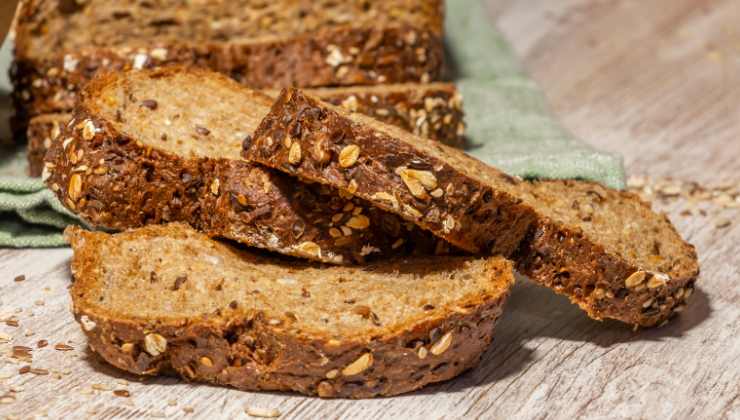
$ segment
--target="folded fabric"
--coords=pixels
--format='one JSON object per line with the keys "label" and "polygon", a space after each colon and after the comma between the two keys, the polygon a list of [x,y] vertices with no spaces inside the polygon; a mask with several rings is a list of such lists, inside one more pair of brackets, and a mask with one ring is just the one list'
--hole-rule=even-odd
{"label": "folded fabric", "polygon": [[526,76],[507,42],[491,23],[483,2],[479,0],[447,0],[446,20],[446,43],[448,47],[448,64],[451,68],[451,76],[456,82],[463,96],[466,115],[467,135],[470,140],[470,154],[509,173],[527,178],[582,179],[600,182],[611,187],[620,189],[624,187],[624,174],[621,156],[597,151],[572,135],[554,118],[538,85]]}
{"label": "folded fabric", "polygon": [[[5,176],[0,178],[0,247],[51,247],[64,245],[61,230],[69,224],[80,224],[79,220],[63,206],[59,202],[55,195],[47,189],[41,180],[25,177]],[[23,157],[13,153],[10,159],[4,159],[5,165],[18,165]]]}
{"label": "folded fabric", "polygon": [[[615,188],[622,188],[625,182],[621,159],[617,156],[596,151],[570,134],[554,119],[538,86],[526,76],[504,38],[491,24],[481,0],[447,0],[446,43],[452,79],[456,81],[465,101],[466,120],[470,154],[511,174],[529,178],[569,178],[593,180]],[[64,245],[61,229],[69,224],[82,222],[65,209],[40,180],[26,177],[25,151],[22,147],[3,152],[0,158],[0,247],[47,247]],[[5,75],[11,61],[11,45],[7,41],[0,51],[0,119],[10,114],[8,95],[10,87]],[[10,136],[5,126],[0,136],[7,141]]]}

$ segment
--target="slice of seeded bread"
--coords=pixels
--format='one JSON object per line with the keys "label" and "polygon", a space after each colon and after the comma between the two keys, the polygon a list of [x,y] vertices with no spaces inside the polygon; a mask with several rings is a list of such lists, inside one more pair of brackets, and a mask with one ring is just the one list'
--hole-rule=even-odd
{"label": "slice of seeded bread", "polygon": [[17,118],[22,132],[31,117],[51,112],[60,112],[63,104],[73,101],[76,94],[98,71],[148,68],[168,64],[196,65],[222,72],[253,88],[338,86],[433,81],[440,77],[443,58],[442,38],[443,0],[315,1],[282,0],[267,2],[247,0],[198,2],[178,0],[157,1],[155,5],[139,1],[101,0],[82,2],[63,0],[28,0],[23,3],[18,18],[14,66],[11,72]]}
{"label": "slice of seeded bread", "polygon": [[[342,106],[350,111],[362,113],[412,132],[453,146],[462,146],[464,142],[464,117],[462,107],[462,98],[452,83],[430,83],[428,84],[406,84],[350,87],[346,88],[325,88],[310,91],[324,100]],[[73,105],[66,104],[62,112],[38,115],[30,120],[27,131],[28,147],[28,159],[31,176],[41,176],[44,156],[51,144],[61,131],[61,127],[72,118]],[[271,91],[265,93],[272,97],[276,97],[280,93]]]}
{"label": "slice of seeded bread", "polygon": [[95,226],[118,230],[176,221],[188,223],[212,236],[221,236],[253,246],[330,263],[362,262],[368,258],[415,252],[447,253],[447,244],[395,216],[348,195],[342,196],[321,185],[306,185],[278,172],[247,162],[240,158],[242,140],[254,131],[272,103],[272,98],[243,87],[227,77],[206,70],[174,68],[108,74],[91,82],[82,97],[74,117],[65,125],[47,153],[44,180],[67,207]]}
{"label": "slice of seeded bread", "polygon": [[74,51],[90,46],[125,46],[157,40],[176,41],[187,40],[197,44],[205,44],[227,40],[262,39],[267,37],[292,36],[316,32],[328,28],[363,27],[393,27],[408,26],[422,28],[441,36],[443,21],[443,0],[348,0],[344,1],[328,0],[229,0],[158,0],[154,2],[144,2],[140,0],[105,0],[83,1],[51,0],[25,0],[19,12],[16,33],[19,54],[32,57],[47,57],[61,51]]}
{"label": "slice of seeded bread", "polygon": [[324,397],[364,398],[402,394],[435,382],[447,380],[476,365],[491,341],[493,329],[513,281],[511,264],[502,258],[445,257],[392,260],[356,268],[324,267],[262,256],[219,243],[181,224],[146,227],[113,235],[70,228],[65,233],[75,252],[71,263],[74,282],[71,292],[74,314],[88,338],[90,348],[114,366],[142,376],[173,372],[190,381],[204,381],[246,390],[292,391]]}
{"label": "slice of seeded bread", "polygon": [[[244,142],[244,154],[246,158],[299,177],[304,181],[317,182],[352,194],[431,231],[463,249],[487,253],[498,252],[513,256],[524,274],[570,298],[596,319],[612,318],[636,325],[650,326],[659,324],[683,309],[699,271],[695,249],[683,240],[666,217],[655,213],[635,195],[608,189],[594,183],[565,181],[527,182],[511,178],[460,151],[421,138],[357,114],[351,114],[300,91],[290,89],[284,91],[253,137]],[[324,158],[318,159],[312,150],[322,150]]]}

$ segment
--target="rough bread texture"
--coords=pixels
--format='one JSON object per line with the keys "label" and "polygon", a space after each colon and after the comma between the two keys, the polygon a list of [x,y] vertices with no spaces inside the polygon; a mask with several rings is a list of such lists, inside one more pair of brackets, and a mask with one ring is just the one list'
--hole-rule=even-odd
{"label": "rough bread texture", "polygon": [[[613,318],[635,325],[650,326],[659,324],[683,309],[699,271],[695,250],[680,237],[666,217],[655,213],[635,195],[608,189],[594,183],[566,181],[525,182],[513,179],[459,151],[412,135],[357,114],[349,114],[305,93],[291,89],[285,90],[252,138],[244,143],[244,157],[307,180],[321,183],[346,191],[351,181],[360,186],[352,193],[387,211],[395,213],[470,251],[497,252],[512,250],[521,271],[541,283],[568,296],[596,319]],[[290,150],[284,147],[286,140],[302,150],[325,149],[332,158],[319,161],[310,153],[301,154],[301,159],[290,159]],[[342,157],[349,148],[356,151],[352,165],[342,164]],[[509,240],[502,249],[501,237]]]}
{"label": "rough bread texture", "polygon": [[[462,146],[464,142],[464,116],[462,108],[462,99],[453,84],[443,83],[432,83],[428,84],[406,84],[350,87],[346,88],[326,88],[309,91],[327,101],[342,106],[351,111],[365,114],[377,119],[423,136],[454,146]],[[31,176],[41,176],[44,156],[54,139],[59,135],[62,126],[72,118],[71,113],[62,112],[40,115],[31,119],[27,129],[29,166]],[[266,92],[269,96],[276,97],[279,92]]]}
{"label": "rough bread texture", "polygon": [[[463,99],[453,83],[430,83],[428,84],[411,84],[381,85],[362,87],[326,88],[306,90],[311,94],[351,112],[357,112],[423,137],[429,138],[454,147],[465,147],[465,130],[463,106]],[[276,98],[280,92],[273,92],[271,96]]]}
{"label": "rough bread texture", "polygon": [[258,92],[250,90],[223,76],[206,70],[168,68],[106,75],[90,83],[82,96],[75,115],[63,128],[47,154],[43,178],[64,204],[93,225],[117,230],[176,221],[188,223],[210,235],[225,237],[250,245],[286,254],[339,264],[362,262],[369,258],[408,253],[448,253],[448,244],[393,215],[348,195],[341,196],[325,186],[298,183],[286,175],[242,160],[240,154],[243,139],[250,136],[269,109],[272,99]]}
{"label": "rough bread texture", "polygon": [[27,155],[29,175],[35,177],[41,176],[43,169],[45,155],[47,151],[51,146],[53,141],[58,138],[64,125],[71,119],[72,115],[67,113],[51,113],[32,118],[28,126],[26,135],[27,141]]}
{"label": "rough bread texture", "polygon": [[74,314],[88,338],[90,348],[115,367],[140,375],[175,373],[188,380],[209,382],[249,390],[291,391],[324,397],[364,398],[409,392],[431,383],[447,380],[476,365],[491,341],[494,326],[514,280],[510,262],[500,258],[445,257],[392,260],[356,268],[324,267],[257,255],[215,241],[182,225],[152,226],[114,235],[69,228],[65,233],[74,250],[72,272],[75,280],[71,290]]}
{"label": "rough bread texture", "polygon": [[400,129],[384,132],[375,128],[372,119],[350,114],[297,90],[286,90],[279,98],[260,125],[253,139],[244,143],[244,157],[309,181],[324,184],[364,199],[387,211],[397,213],[405,219],[433,232],[456,246],[471,252],[497,253],[506,256],[515,251],[534,219],[534,212],[511,193],[521,181],[492,169],[475,160],[457,157],[448,161],[429,157],[398,139],[414,136]]}
{"label": "rough bread texture", "polygon": [[157,0],[144,2],[140,0],[103,0],[81,1],[53,0],[25,0],[18,17],[18,51],[24,56],[44,58],[60,51],[71,51],[89,46],[125,46],[133,44],[144,44],[152,40],[178,41],[185,39],[200,44],[229,40],[248,40],[269,37],[298,35],[336,27],[397,26],[408,25],[426,29],[441,36],[443,21],[443,2],[439,0],[345,0],[277,0],[273,1],[253,0]]}
{"label": "rough bread texture", "polygon": [[185,1],[160,1],[148,7],[140,2],[101,1],[87,2],[78,7],[75,2],[64,0],[32,0],[24,3],[19,15],[14,64],[11,75],[18,126],[24,127],[32,116],[59,111],[74,101],[75,94],[99,71],[149,68],[169,64],[202,66],[224,73],[253,88],[308,87],[416,82],[428,82],[439,79],[443,63],[442,33],[442,1],[306,1],[285,0],[272,2],[234,1],[189,2]]}
{"label": "rough bread texture", "polygon": [[694,285],[699,273],[699,264],[695,248],[683,240],[665,214],[656,213],[635,194],[613,190],[596,183],[577,181],[552,181],[531,181],[522,192],[522,198],[538,212],[538,220],[514,257],[519,271],[540,283],[568,297],[595,319],[614,318],[634,325],[647,326],[660,325],[675,314],[682,312],[694,290]]}

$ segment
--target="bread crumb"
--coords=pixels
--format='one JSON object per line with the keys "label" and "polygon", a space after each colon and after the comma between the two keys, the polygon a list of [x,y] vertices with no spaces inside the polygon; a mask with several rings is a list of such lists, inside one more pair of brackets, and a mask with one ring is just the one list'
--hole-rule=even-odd
{"label": "bread crumb", "polygon": [[721,218],[715,221],[715,227],[719,229],[723,229],[729,227],[732,223],[730,219],[725,218]]}
{"label": "bread crumb", "polygon": [[250,406],[245,409],[246,414],[253,417],[264,418],[277,418],[282,414],[276,409],[268,409],[260,407],[254,407]]}

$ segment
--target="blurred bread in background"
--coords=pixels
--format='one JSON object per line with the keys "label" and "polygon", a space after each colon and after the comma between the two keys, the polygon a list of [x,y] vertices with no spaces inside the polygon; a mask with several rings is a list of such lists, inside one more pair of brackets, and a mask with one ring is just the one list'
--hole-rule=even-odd
{"label": "blurred bread in background", "polygon": [[0,44],[2,44],[7,34],[11,32],[11,28],[19,0],[3,0],[0,4]]}

